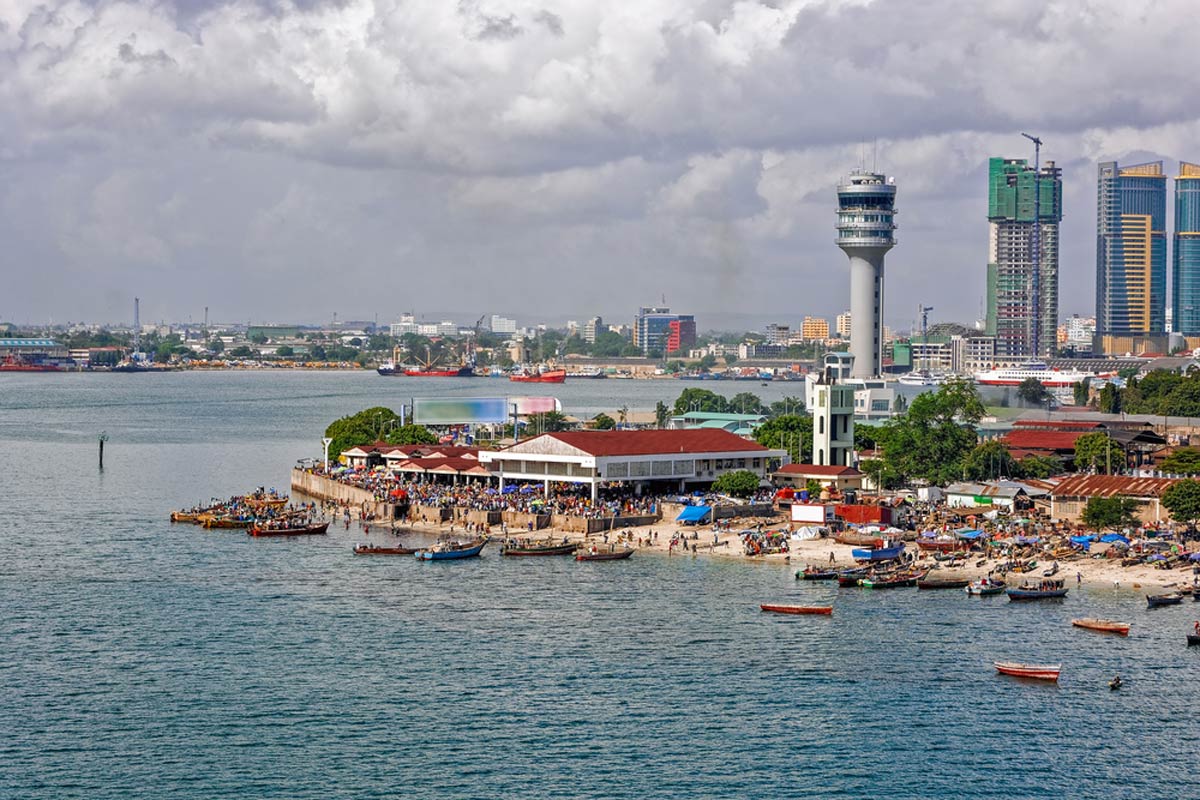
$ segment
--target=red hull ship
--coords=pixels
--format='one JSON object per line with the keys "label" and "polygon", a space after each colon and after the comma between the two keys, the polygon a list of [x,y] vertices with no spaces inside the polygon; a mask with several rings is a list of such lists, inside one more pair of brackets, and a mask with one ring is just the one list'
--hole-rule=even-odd
{"label": "red hull ship", "polygon": [[566,373],[565,369],[557,369],[534,373],[521,373],[510,375],[510,381],[526,383],[563,383],[566,378]]}
{"label": "red hull ship", "polygon": [[0,364],[0,372],[59,372],[64,371],[59,367],[52,364],[37,364],[28,362],[18,356],[8,355]]}
{"label": "red hull ship", "polygon": [[458,368],[440,369],[405,369],[402,374],[409,377],[474,377],[474,370],[468,366],[463,366]]}

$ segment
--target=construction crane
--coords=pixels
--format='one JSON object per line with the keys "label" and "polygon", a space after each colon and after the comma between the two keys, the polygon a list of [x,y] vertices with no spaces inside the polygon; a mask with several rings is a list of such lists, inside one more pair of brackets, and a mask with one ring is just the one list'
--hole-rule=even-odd
{"label": "construction crane", "polygon": [[1031,330],[1031,356],[1036,359],[1041,357],[1040,344],[1041,323],[1040,314],[1040,194],[1040,148],[1043,141],[1038,137],[1022,132],[1022,136],[1030,140],[1035,147],[1034,182],[1034,207],[1032,237],[1032,268],[1031,272],[1032,294],[1030,305],[1032,321]]}
{"label": "construction crane", "polygon": [[920,317],[923,348],[924,363],[924,370],[928,372],[929,361],[928,346],[928,313],[933,310],[933,307],[926,307],[921,304],[918,307],[918,313]]}

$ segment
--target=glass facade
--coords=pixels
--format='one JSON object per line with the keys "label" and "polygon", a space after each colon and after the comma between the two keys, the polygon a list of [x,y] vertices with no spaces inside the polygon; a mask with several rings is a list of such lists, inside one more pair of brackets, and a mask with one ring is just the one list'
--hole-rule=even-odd
{"label": "glass facade", "polygon": [[1181,161],[1179,174],[1175,182],[1175,230],[1173,240],[1172,274],[1173,278],[1173,330],[1186,336],[1200,336],[1200,165]]}
{"label": "glass facade", "polygon": [[1161,161],[1121,168],[1115,161],[1099,164],[1097,224],[1097,331],[1103,334],[1134,335],[1162,335],[1165,331],[1167,273],[1166,216],[1166,180]]}

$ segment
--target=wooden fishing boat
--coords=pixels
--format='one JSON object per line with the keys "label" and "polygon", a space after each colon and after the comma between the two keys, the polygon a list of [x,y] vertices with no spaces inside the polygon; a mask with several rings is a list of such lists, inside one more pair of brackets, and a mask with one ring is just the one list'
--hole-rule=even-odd
{"label": "wooden fishing boat", "polygon": [[628,548],[621,550],[617,550],[606,552],[599,552],[579,551],[575,557],[575,561],[610,561],[626,559],[630,557],[636,551],[632,548]]}
{"label": "wooden fishing boat", "polygon": [[248,497],[244,499],[245,505],[255,509],[281,508],[287,505],[289,501],[289,497]]}
{"label": "wooden fishing boat", "polygon": [[1044,580],[1036,584],[1023,584],[1019,587],[1013,587],[1006,590],[1010,601],[1027,601],[1064,598],[1068,592],[1063,580]]}
{"label": "wooden fishing boat", "polygon": [[853,531],[843,531],[838,533],[833,537],[834,541],[842,544],[861,547],[883,547],[884,541],[882,538],[873,534],[866,534]]}
{"label": "wooden fishing boat", "polygon": [[863,562],[871,562],[892,560],[901,556],[904,552],[905,546],[902,542],[884,547],[878,547],[866,549],[852,549],[852,556],[856,561]]}
{"label": "wooden fishing boat", "polygon": [[201,524],[207,512],[191,512],[178,511],[170,513],[170,522],[175,523]]}
{"label": "wooden fishing boat", "polygon": [[501,555],[514,557],[521,556],[553,556],[570,555],[576,552],[577,545],[573,543],[564,544],[546,543],[541,544],[515,545],[506,545],[501,550]]}
{"label": "wooden fishing boat", "polygon": [[251,527],[254,523],[254,518],[243,518],[216,516],[208,516],[201,523],[204,528],[209,529],[245,529]]}
{"label": "wooden fishing boat", "polygon": [[330,522],[324,522],[278,528],[262,527],[256,524],[251,527],[248,532],[250,536],[259,537],[281,537],[326,534]]}
{"label": "wooden fishing boat", "polygon": [[354,546],[353,551],[355,555],[397,555],[402,556],[415,554],[420,548],[396,547],[389,547],[360,544]]}
{"label": "wooden fishing boat", "polygon": [[813,581],[820,580],[835,580],[838,576],[838,570],[822,570],[818,568],[809,567],[805,569],[797,571],[794,576],[798,579]]}
{"label": "wooden fishing boat", "polygon": [[1058,682],[1062,664],[1047,665],[1031,664],[1012,662],[993,662],[998,673],[1012,676]]}
{"label": "wooden fishing boat", "polygon": [[1115,633],[1124,636],[1128,635],[1131,627],[1129,623],[1124,623],[1112,620],[1091,618],[1079,618],[1072,620],[1072,626],[1108,633]]}
{"label": "wooden fishing boat", "polygon": [[1200,645],[1200,635],[1196,634],[1187,634],[1187,642],[1188,646],[1195,646]]}
{"label": "wooden fishing boat", "polygon": [[1057,574],[1059,570],[1059,565],[1056,561],[1051,567],[1043,571],[1042,574],[1045,577],[1051,577]]}
{"label": "wooden fishing boat", "polygon": [[1149,608],[1171,605],[1177,605],[1181,603],[1183,599],[1183,594],[1176,592],[1156,595],[1145,595]]}
{"label": "wooden fishing boat", "polygon": [[915,586],[923,574],[907,572],[908,573],[897,573],[889,575],[868,577],[861,580],[859,585],[864,588],[879,589],[905,588]]}
{"label": "wooden fishing boat", "polygon": [[414,554],[418,560],[448,560],[478,557],[488,540],[484,538],[475,541],[463,543],[459,542],[450,542],[437,545],[433,548],[417,550]]}
{"label": "wooden fishing boat", "polygon": [[964,590],[969,596],[992,596],[1004,593],[1006,589],[1006,583],[1003,581],[990,580],[985,578],[971,583]]}
{"label": "wooden fishing boat", "polygon": [[923,552],[936,552],[949,553],[959,549],[959,543],[953,539],[948,539],[938,538],[936,539],[918,539],[917,542],[918,549]]}
{"label": "wooden fishing boat", "polygon": [[921,590],[954,589],[961,589],[966,588],[970,585],[971,581],[965,578],[931,578],[927,577],[917,581],[917,588]]}
{"label": "wooden fishing boat", "polygon": [[839,587],[857,587],[862,579],[868,576],[870,570],[864,569],[859,569],[845,570],[838,573],[837,578]]}
{"label": "wooden fishing boat", "polygon": [[786,604],[760,604],[760,609],[764,612],[795,615],[832,615],[832,606],[806,606]]}

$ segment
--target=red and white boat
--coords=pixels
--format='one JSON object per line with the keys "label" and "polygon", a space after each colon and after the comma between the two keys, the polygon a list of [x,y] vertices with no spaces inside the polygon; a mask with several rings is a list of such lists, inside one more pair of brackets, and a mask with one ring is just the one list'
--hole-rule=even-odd
{"label": "red and white boat", "polygon": [[832,615],[832,606],[806,606],[786,604],[761,604],[760,609],[764,612],[798,615]]}
{"label": "red and white boat", "polygon": [[1057,682],[1061,670],[1062,664],[1047,665],[1031,664],[1012,662],[993,662],[998,673],[1012,676]]}
{"label": "red and white boat", "polygon": [[531,383],[564,383],[567,375],[565,368],[539,371],[515,373],[510,376],[510,381],[514,382]]}
{"label": "red and white boat", "polygon": [[26,360],[17,355],[10,354],[6,356],[0,364],[0,372],[59,372],[64,371],[58,365],[47,363],[35,363]]}
{"label": "red and white boat", "polygon": [[1131,624],[1112,620],[1091,618],[1072,619],[1072,626],[1108,633],[1115,633],[1123,636],[1127,636],[1130,630]]}
{"label": "red and white boat", "polygon": [[1017,367],[1002,368],[979,372],[974,375],[975,383],[982,385],[1007,386],[1017,386],[1029,378],[1034,378],[1048,388],[1068,388],[1087,379],[1095,379],[1110,378],[1114,376],[1113,372],[1104,373],[1084,372],[1077,369],[1054,369],[1042,362],[1030,362]]}

